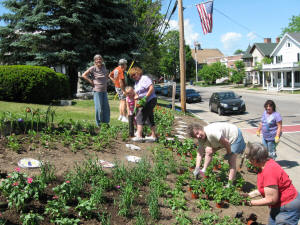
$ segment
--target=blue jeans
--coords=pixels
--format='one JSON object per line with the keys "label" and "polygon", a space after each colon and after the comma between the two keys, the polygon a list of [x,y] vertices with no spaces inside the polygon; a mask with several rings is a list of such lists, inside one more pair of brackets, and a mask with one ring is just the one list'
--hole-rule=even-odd
{"label": "blue jeans", "polygon": [[238,136],[234,143],[232,144],[231,145],[231,152],[237,154],[242,154],[244,151],[246,147],[246,145],[244,139],[242,135],[242,133],[238,127]]}
{"label": "blue jeans", "polygon": [[278,208],[271,208],[270,214],[269,221],[268,225],[297,225],[300,218],[300,195],[298,192],[298,196],[291,202],[285,205]]}
{"label": "blue jeans", "polygon": [[265,140],[263,137],[262,140],[262,144],[267,148],[269,153],[269,157],[270,157],[275,160],[277,156],[276,151],[276,144],[274,140]]}
{"label": "blue jeans", "polygon": [[101,123],[109,123],[110,121],[110,108],[108,100],[107,92],[94,92],[94,97],[95,113],[96,125],[99,126],[100,126]]}

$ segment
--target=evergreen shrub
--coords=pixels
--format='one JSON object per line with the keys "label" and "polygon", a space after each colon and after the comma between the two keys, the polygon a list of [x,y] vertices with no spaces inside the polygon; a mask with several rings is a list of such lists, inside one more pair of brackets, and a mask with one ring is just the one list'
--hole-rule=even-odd
{"label": "evergreen shrub", "polygon": [[66,98],[69,96],[70,90],[68,78],[67,76],[61,73],[57,73],[51,69],[47,67],[40,66],[20,65],[12,65],[8,66],[0,66],[0,100],[33,103],[46,104],[54,100],[62,98]]}

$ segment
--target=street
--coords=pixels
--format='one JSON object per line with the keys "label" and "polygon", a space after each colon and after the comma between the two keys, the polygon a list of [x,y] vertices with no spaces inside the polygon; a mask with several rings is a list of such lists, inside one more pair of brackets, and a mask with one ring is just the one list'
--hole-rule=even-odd
{"label": "street", "polygon": [[[217,122],[227,122],[235,124],[241,129],[246,142],[261,142],[261,138],[257,137],[255,133],[263,112],[264,110],[264,104],[266,100],[270,99],[274,101],[276,105],[276,110],[281,114],[283,121],[283,134],[277,147],[277,154],[278,156],[276,161],[284,168],[291,178],[297,190],[300,190],[300,181],[299,177],[300,167],[300,125],[300,103],[299,105],[300,96],[298,95],[275,93],[268,93],[265,91],[252,91],[241,89],[234,89],[227,87],[202,87],[187,85],[187,88],[192,88],[198,91],[202,97],[202,102],[200,103],[187,104],[186,106],[187,110],[194,114],[194,115],[208,123]],[[220,116],[216,113],[209,111],[209,99],[212,93],[217,91],[233,91],[244,99],[246,106],[246,113],[241,115],[226,115]],[[176,102],[179,107],[181,102]]]}

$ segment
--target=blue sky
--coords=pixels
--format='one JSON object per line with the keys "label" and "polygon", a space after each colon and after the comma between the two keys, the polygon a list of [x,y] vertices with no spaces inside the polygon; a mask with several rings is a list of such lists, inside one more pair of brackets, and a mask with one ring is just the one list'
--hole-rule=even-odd
{"label": "blue sky", "polygon": [[[256,42],[263,42],[263,38],[272,38],[272,42],[275,42],[275,38],[281,34],[283,28],[288,26],[288,24],[293,15],[296,16],[300,15],[300,0],[214,0],[213,29],[212,33],[204,35],[202,30],[198,13],[195,5],[205,1],[197,0],[183,0],[185,27],[185,41],[193,49],[195,40],[201,43],[202,48],[217,48],[222,51],[224,55],[233,55],[234,51],[238,49],[246,50],[247,46]],[[178,10],[176,10],[170,21],[171,29],[178,29]],[[166,12],[169,1],[172,1],[171,8],[173,7],[175,0],[162,0],[163,5],[162,12]],[[7,10],[0,4],[0,16]],[[225,17],[224,14],[230,18]]]}
{"label": "blue sky", "polygon": [[[194,41],[200,42],[202,48],[218,48],[225,55],[232,55],[238,49],[246,50],[249,44],[252,44],[256,42],[263,42],[263,38],[271,38],[274,43],[277,36],[280,36],[283,28],[287,27],[292,16],[300,16],[300,0],[218,0],[214,0],[213,27],[212,33],[204,35],[202,29],[198,12],[195,5],[205,1],[197,0],[183,0],[184,11],[185,35],[185,41],[192,49],[194,46]],[[171,18],[170,25],[172,29],[178,29],[178,9]],[[163,5],[162,12],[165,13],[170,0],[162,0]],[[173,7],[175,0],[172,0],[172,7]],[[226,18],[223,14],[227,16]]]}

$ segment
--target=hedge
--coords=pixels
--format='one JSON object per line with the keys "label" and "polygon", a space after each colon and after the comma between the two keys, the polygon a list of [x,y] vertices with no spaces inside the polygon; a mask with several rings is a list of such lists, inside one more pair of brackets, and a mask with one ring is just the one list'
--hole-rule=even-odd
{"label": "hedge", "polygon": [[54,100],[68,97],[70,92],[68,77],[64,74],[58,73],[47,67],[40,66],[20,65],[12,65],[10,66],[0,66],[0,100],[9,101],[32,103],[47,104]]}

